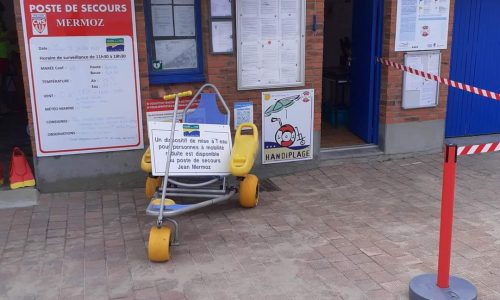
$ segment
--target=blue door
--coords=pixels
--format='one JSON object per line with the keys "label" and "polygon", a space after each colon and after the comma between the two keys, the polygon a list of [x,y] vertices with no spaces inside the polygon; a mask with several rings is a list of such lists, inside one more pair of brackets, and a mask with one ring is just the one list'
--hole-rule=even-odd
{"label": "blue door", "polygon": [[[482,0],[478,1],[464,0],[456,0],[455,9],[450,76],[454,80],[496,92],[500,92],[500,81],[497,76],[500,68],[500,25],[498,17],[500,13],[500,0]],[[496,101],[452,88],[449,89],[446,123],[446,137],[452,137],[469,136],[487,134],[500,133],[500,101]]]}
{"label": "blue door", "polygon": [[353,0],[352,50],[351,83],[351,94],[349,110],[349,127],[351,131],[368,143],[377,143],[378,131],[379,93],[380,83],[379,77],[380,75],[380,67],[375,61],[376,56],[380,53],[381,45],[381,40],[383,10],[382,5],[383,1],[377,0]]}

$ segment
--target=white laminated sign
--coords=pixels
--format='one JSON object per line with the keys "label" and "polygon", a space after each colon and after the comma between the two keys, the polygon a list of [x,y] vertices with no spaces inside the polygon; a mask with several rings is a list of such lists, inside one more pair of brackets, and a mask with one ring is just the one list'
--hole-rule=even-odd
{"label": "white laminated sign", "polygon": [[[197,124],[177,123],[175,129],[174,141],[172,147],[172,152],[169,175],[174,176],[193,176],[208,175],[225,176],[229,174],[229,164],[232,146],[231,134],[229,125]],[[171,133],[172,123],[168,122],[148,122],[151,152],[152,172],[154,176],[164,176]]]}

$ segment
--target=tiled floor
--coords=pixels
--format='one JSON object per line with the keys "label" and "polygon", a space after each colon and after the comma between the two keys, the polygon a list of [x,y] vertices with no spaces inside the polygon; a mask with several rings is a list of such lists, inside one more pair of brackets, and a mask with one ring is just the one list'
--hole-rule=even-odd
{"label": "tiled floor", "polygon": [[[242,209],[234,202],[198,211],[180,218],[182,238],[182,245],[173,248],[172,259],[167,263],[150,263],[146,256],[146,243],[152,219],[144,214],[146,203],[141,190],[71,193],[43,195],[39,205],[33,208],[0,210],[0,299],[279,299],[407,299],[408,282],[415,276],[436,269],[440,199],[441,155],[428,155],[414,158],[385,160],[370,158],[325,162],[321,169],[272,179],[283,190],[262,193],[260,204],[256,209]],[[469,279],[478,287],[480,299],[500,299],[500,158],[499,154],[460,158],[458,172],[455,226],[452,265],[452,273]]]}
{"label": "tiled floor", "polygon": [[321,148],[329,148],[349,146],[366,144],[365,142],[351,132],[345,127],[336,127],[332,126],[329,122],[323,120],[322,124],[321,135]]}

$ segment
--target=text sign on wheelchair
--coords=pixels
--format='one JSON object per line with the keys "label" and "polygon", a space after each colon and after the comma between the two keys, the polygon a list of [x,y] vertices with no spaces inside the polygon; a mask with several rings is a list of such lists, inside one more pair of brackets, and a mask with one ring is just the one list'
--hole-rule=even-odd
{"label": "text sign on wheelchair", "polygon": [[[176,123],[175,136],[172,148],[169,176],[190,176],[211,175],[224,176],[229,175],[229,164],[232,146],[231,134],[229,125],[196,124]],[[153,176],[165,176],[166,159],[170,140],[172,123],[168,122],[148,122],[151,153],[152,169]]]}

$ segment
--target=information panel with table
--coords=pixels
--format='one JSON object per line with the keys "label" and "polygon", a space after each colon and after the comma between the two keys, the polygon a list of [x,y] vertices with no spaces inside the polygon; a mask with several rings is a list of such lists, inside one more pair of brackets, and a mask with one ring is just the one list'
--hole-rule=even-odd
{"label": "information panel with table", "polygon": [[237,17],[238,79],[238,89],[242,90],[304,85],[304,67],[305,56],[304,52],[305,34],[305,0],[236,0]]}
{"label": "information panel with table", "polygon": [[104,4],[95,0],[89,0],[84,3],[69,4],[61,0],[50,0],[42,6],[39,1],[23,0],[21,3],[26,51],[37,153],[38,156],[47,156],[138,149],[143,148],[142,126],[136,42],[134,2],[130,0],[117,0],[112,4]]}

